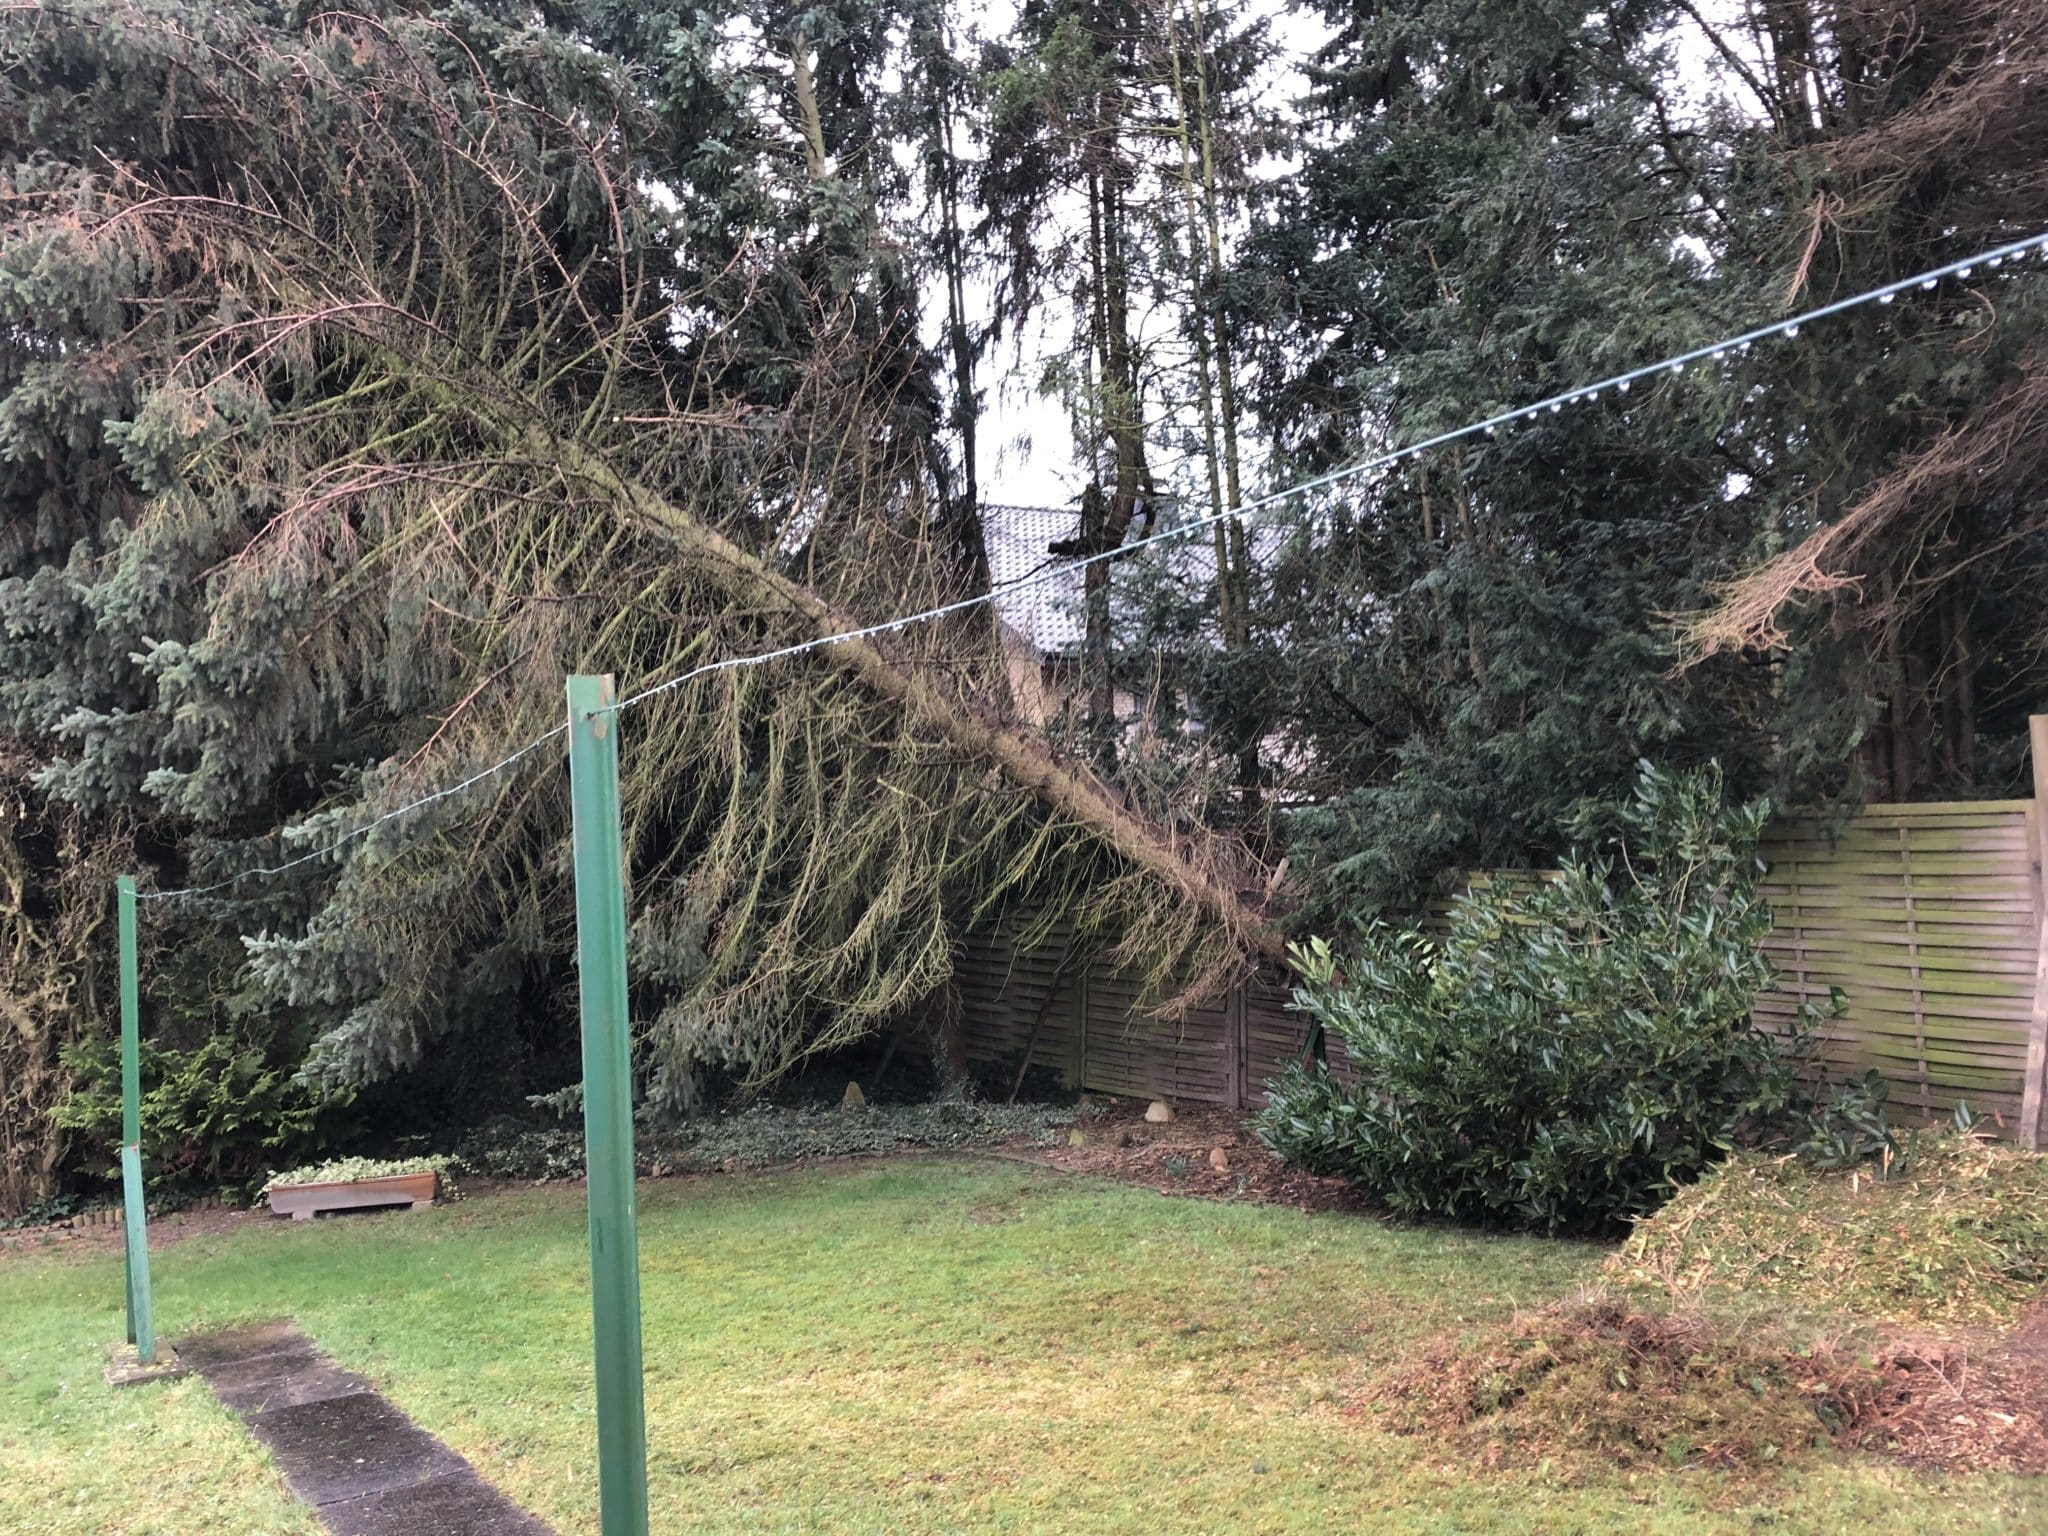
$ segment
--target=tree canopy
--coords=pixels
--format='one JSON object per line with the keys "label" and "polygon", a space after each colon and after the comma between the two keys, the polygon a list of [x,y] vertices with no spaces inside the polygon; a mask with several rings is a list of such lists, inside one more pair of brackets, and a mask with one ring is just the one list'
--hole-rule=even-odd
{"label": "tree canopy", "polygon": [[953,957],[988,924],[1077,922],[1172,1006],[1279,952],[1284,937],[1413,903],[1450,869],[1551,859],[1578,809],[1627,785],[1638,759],[1719,764],[1734,793],[1827,810],[1875,798],[2005,793],[2024,772],[2025,715],[2044,699],[2041,277],[2009,265],[1829,322],[1826,337],[1756,351],[1233,519],[1252,497],[1366,455],[2035,230],[2048,136],[2048,18],[2023,0],[1773,0],[1735,22],[1688,2],[1321,0],[1310,23],[1257,0],[1030,0],[1002,23],[942,0],[751,9],[712,3],[197,4],[190,0],[49,0],[0,15],[0,781],[0,1128],[15,1202],[52,1189],[78,1151],[48,1112],[68,1087],[64,1048],[103,1034],[109,877],[218,890],[151,907],[152,1035],[164,1062],[222,1052],[296,1084],[293,1118],[366,1092],[498,1105],[561,1086],[571,1000],[565,781],[547,748],[342,843],[388,809],[475,775],[558,724],[565,672],[613,671],[628,690],[989,591],[1004,400],[1040,391],[1071,427],[1074,493],[1039,558],[1093,557],[1206,514],[1201,535],[1093,566],[1071,585],[1072,642],[1019,640],[1012,597],[902,630],[691,678],[623,716],[635,1008],[647,1097],[674,1112],[885,1028],[944,1027]]}

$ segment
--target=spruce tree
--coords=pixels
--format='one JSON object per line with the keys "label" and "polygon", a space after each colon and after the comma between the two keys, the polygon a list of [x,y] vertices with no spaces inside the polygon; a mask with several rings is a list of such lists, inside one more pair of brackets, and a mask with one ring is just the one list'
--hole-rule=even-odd
{"label": "spruce tree", "polygon": [[[1659,616],[1698,605],[1731,556],[1725,430],[1734,408],[1731,390],[1704,373],[1579,406],[1305,500],[1288,515],[1288,542],[1260,564],[1251,604],[1268,616],[1247,665],[1285,690],[1274,711],[1311,806],[1288,819],[1316,921],[1329,922],[1411,900],[1444,870],[1523,862],[1555,844],[1576,805],[1617,793],[1644,755],[1681,764],[1718,756],[1741,785],[1758,773],[1742,675],[1727,666],[1677,685]],[[1276,186],[1236,282],[1267,306],[1253,386],[1263,421],[1296,471],[1319,470],[1568,389],[1709,338],[1723,322],[1722,278],[1698,254],[1714,232],[1720,165],[1710,146],[1674,140],[1662,110],[1672,68],[1657,39],[1670,9],[1659,4],[1345,2],[1324,9],[1334,35],[1313,66],[1309,148],[1299,174]]]}
{"label": "spruce tree", "polygon": [[[313,859],[178,905],[179,920],[245,939],[248,962],[222,1012],[267,1020],[271,1047],[313,1087],[342,1092],[459,1059],[509,1060],[559,1043],[569,1026],[566,809],[558,759],[539,749],[475,777],[558,723],[565,672],[614,670],[632,684],[845,631],[962,591],[887,331],[862,329],[878,288],[835,268],[826,220],[709,272],[693,267],[689,199],[657,195],[671,153],[639,78],[574,35],[480,10],[296,16],[108,0],[76,7],[63,28],[9,18],[0,124],[17,151],[0,267],[9,301],[9,560],[0,581],[8,728],[51,803],[146,820],[156,883],[208,884],[313,851]],[[1000,715],[986,634],[930,625],[741,671],[713,671],[650,699],[626,719],[625,832],[635,880],[633,958],[650,1096],[682,1108],[714,1071],[746,1086],[885,1025],[943,1016],[952,957],[967,928],[1017,904],[1128,940],[1161,991],[1213,982],[1272,944],[1230,847],[1157,826]],[[392,822],[377,815],[472,776],[475,784]],[[761,343],[789,315],[809,320],[774,353]]]}

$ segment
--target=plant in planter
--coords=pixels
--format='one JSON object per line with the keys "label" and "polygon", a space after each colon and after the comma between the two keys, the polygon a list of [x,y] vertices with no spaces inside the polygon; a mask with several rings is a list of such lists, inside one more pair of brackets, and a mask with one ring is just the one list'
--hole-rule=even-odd
{"label": "plant in planter", "polygon": [[391,1160],[352,1158],[335,1160],[271,1176],[262,1191],[274,1213],[309,1221],[322,1211],[403,1205],[416,1209],[433,1203],[440,1191],[441,1180],[450,1160],[443,1157],[417,1157]]}

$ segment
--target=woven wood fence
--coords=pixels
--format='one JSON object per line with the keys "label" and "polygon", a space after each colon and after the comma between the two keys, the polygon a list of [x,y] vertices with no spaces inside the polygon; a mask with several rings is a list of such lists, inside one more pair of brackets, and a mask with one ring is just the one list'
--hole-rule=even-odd
{"label": "woven wood fence", "polygon": [[[1901,1118],[1940,1119],[1962,1100],[2010,1140],[2041,1148],[2043,1080],[2048,1080],[2048,895],[2044,895],[2043,849],[2048,830],[2048,717],[2035,718],[2034,744],[2037,799],[1871,807],[1835,835],[1794,823],[1774,828],[1764,846],[1776,925],[1767,946],[1782,973],[1781,992],[1759,1002],[1759,1022],[1783,1022],[1801,1000],[1825,1003],[1833,986],[1848,994],[1848,1014],[1827,1027],[1821,1053],[1832,1077],[1857,1076],[1874,1067],[1888,1080]],[[1248,1107],[1263,1101],[1265,1083],[1304,1046],[1304,1022],[1287,1007],[1287,978],[1268,974],[1175,1021],[1146,1012],[1132,982],[1060,935],[1032,949],[1019,949],[1012,928],[973,945],[957,966],[967,1055],[1017,1082],[1033,1066],[1082,1091]],[[1332,1070],[1345,1077],[1351,1066],[1331,1041]]]}
{"label": "woven wood fence", "polygon": [[1928,1120],[1947,1115],[1962,1100],[2026,1146],[2040,1145],[2044,1038],[2048,1030],[2040,801],[1874,806],[1832,839],[1813,828],[1783,827],[1764,848],[1771,867],[1766,887],[1776,920],[1768,947],[1781,972],[1781,992],[1759,1001],[1759,1019],[1784,1021],[1800,1001],[1826,1002],[1831,986],[1848,994],[1848,1013],[1825,1036],[1822,1056],[1837,1076],[1875,1068],[1891,1083],[1894,1105]]}
{"label": "woven wood fence", "polygon": [[1243,1048],[1246,989],[1239,989],[1170,1021],[1146,1008],[1135,982],[1097,957],[1078,955],[1069,935],[1057,934],[1037,948],[1019,949],[1013,927],[989,935],[958,961],[955,973],[961,996],[964,1041],[970,1059],[1002,1070],[1016,1083],[1027,1066],[1050,1071],[1066,1086],[1106,1094],[1227,1105],[1256,1101],[1291,1036],[1296,1051],[1301,1045],[1300,1022],[1284,1010],[1285,992],[1276,985],[1271,990],[1272,1048],[1264,1057],[1249,1060]]}

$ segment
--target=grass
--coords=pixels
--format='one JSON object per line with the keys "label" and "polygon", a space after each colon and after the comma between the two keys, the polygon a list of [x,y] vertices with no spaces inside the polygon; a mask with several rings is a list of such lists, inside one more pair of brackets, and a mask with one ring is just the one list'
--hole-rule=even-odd
{"label": "grass", "polygon": [[[1365,1220],[1163,1198],[1132,1188],[968,1159],[916,1158],[805,1172],[645,1184],[641,1207],[651,1491],[655,1530],[764,1535],[786,1532],[1522,1532],[1990,1532],[2048,1528],[2048,1497],[2029,1482],[1987,1475],[1931,1479],[1881,1461],[1822,1452],[1763,1476],[1599,1470],[1566,1478],[1546,1468],[1483,1471],[1431,1439],[1390,1434],[1358,1409],[1362,1385],[1446,1331],[1483,1326],[1592,1280],[1605,1255],[1593,1246],[1382,1226]],[[414,1213],[259,1227],[180,1243],[157,1258],[157,1311],[172,1333],[288,1315],[483,1469],[508,1494],[568,1534],[597,1531],[583,1212],[578,1190],[550,1186]],[[117,1260],[17,1253],[0,1259],[0,1528],[12,1533],[313,1533],[260,1453],[196,1380],[112,1394],[99,1380],[101,1349],[120,1329]]]}

